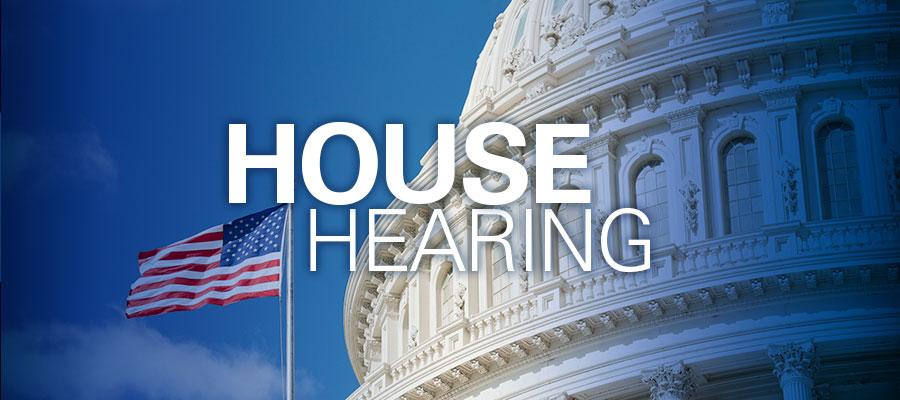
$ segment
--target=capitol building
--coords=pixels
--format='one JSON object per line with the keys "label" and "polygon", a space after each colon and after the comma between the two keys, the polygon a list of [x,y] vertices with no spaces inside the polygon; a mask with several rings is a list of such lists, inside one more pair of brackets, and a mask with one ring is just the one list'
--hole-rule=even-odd
{"label": "capitol building", "polygon": [[[537,204],[532,190],[504,208],[521,221],[532,208],[535,233],[542,231],[541,210],[552,209],[580,248],[588,225],[598,241],[600,226],[612,210],[634,206],[650,216],[649,227],[621,217],[611,230],[612,255],[624,265],[640,264],[640,255],[629,239],[652,239],[651,269],[635,273],[618,272],[604,263],[597,241],[592,247],[593,271],[583,272],[568,246],[556,235],[547,246],[539,234],[530,239],[536,255],[550,252],[553,266],[536,257],[532,272],[521,267],[525,235],[518,220],[512,238],[512,261],[498,244],[471,251],[471,210],[481,208],[457,188],[441,202],[423,206],[392,202],[407,214],[378,219],[376,231],[406,237],[407,243],[379,244],[375,257],[384,263],[410,264],[419,242],[446,243],[440,232],[423,238],[432,209],[442,209],[464,260],[479,260],[480,272],[459,272],[448,257],[425,257],[415,273],[366,272],[367,245],[363,245],[344,295],[344,329],[349,358],[360,385],[349,400],[515,399],[565,400],[812,399],[900,399],[900,130],[900,2],[881,0],[514,0],[497,18],[479,58],[457,129],[457,151],[461,155],[467,131],[487,121],[513,123],[529,136],[527,149],[510,148],[500,136],[487,143],[489,151],[516,159],[533,171],[535,124],[588,123],[591,136],[555,142],[555,153],[586,155],[588,168],[556,170],[556,187],[591,190],[591,204]],[[456,164],[456,178],[479,176],[486,187],[501,188],[508,180],[461,157]],[[434,147],[422,159],[423,170],[410,185],[428,189],[435,181],[436,152]],[[481,232],[501,232],[506,228],[501,220],[484,218]],[[590,207],[594,221],[584,221],[584,207]]]}

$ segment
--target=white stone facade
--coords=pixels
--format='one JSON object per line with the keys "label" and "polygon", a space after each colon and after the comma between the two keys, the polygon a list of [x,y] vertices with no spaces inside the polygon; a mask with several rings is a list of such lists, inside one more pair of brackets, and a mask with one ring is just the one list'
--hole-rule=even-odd
{"label": "white stone facade", "polygon": [[[391,204],[407,210],[406,216],[378,220],[378,231],[404,235],[410,243],[443,241],[443,237],[421,238],[432,208],[444,210],[465,260],[479,259],[482,272],[454,272],[446,259],[425,259],[416,274],[365,272],[366,245],[345,294],[345,336],[351,362],[361,384],[349,399],[810,399],[895,398],[900,391],[900,282],[900,78],[897,55],[900,3],[874,0],[514,0],[497,20],[479,60],[457,130],[459,155],[468,129],[488,120],[510,122],[531,133],[537,123],[588,123],[591,137],[556,143],[556,153],[586,154],[588,169],[557,172],[558,186],[591,189],[595,230],[612,209],[635,206],[648,212],[652,223],[649,229],[626,223],[614,229],[613,252],[619,259],[635,259],[627,239],[650,236],[655,240],[650,271],[619,274],[604,264],[597,243],[593,244],[594,271],[582,273],[564,245],[545,250],[538,234],[532,239],[537,253],[552,251],[554,263],[546,273],[537,259],[534,272],[520,269],[523,230],[516,228],[512,255],[517,272],[494,273],[492,265],[505,265],[505,254],[484,248],[470,255],[469,214],[474,205],[458,190],[431,207]],[[525,209],[552,208],[575,237],[585,229],[580,207],[535,204],[530,189],[520,201],[504,207],[521,220]],[[485,185],[504,185],[504,176],[483,171],[464,159],[457,161],[457,176],[481,176]],[[378,259],[409,264],[416,246],[380,245]],[[413,182],[413,187],[430,187],[434,180],[434,148],[423,159],[424,170]],[[534,168],[533,146],[519,152],[495,140],[490,146]],[[504,229],[497,221],[485,220],[483,231]]]}

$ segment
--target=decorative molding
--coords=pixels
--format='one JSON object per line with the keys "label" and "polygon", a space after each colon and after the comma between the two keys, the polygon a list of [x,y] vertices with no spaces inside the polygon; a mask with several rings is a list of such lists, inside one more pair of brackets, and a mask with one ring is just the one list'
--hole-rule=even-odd
{"label": "decorative molding", "polygon": [[611,101],[615,108],[615,113],[617,117],[620,121],[625,122],[628,118],[630,114],[629,114],[627,106],[627,100],[626,96],[622,93],[617,93],[611,97]]}
{"label": "decorative molding", "polygon": [[594,58],[595,62],[595,66],[607,68],[614,65],[625,61],[626,59],[625,55],[617,48],[611,48],[601,52]]}
{"label": "decorative molding", "polygon": [[613,136],[609,134],[605,134],[591,138],[581,143],[580,148],[585,155],[587,155],[589,160],[608,154],[613,154],[618,144],[618,140]]}
{"label": "decorative molding", "polygon": [[540,351],[544,351],[548,349],[549,348],[549,344],[544,338],[539,335],[535,335],[531,337],[530,341],[531,345]]}
{"label": "decorative molding", "polygon": [[852,52],[852,48],[851,44],[847,43],[842,44],[838,45],[838,53],[840,62],[842,69],[845,73],[849,73],[852,67],[853,61]]}
{"label": "decorative molding", "polygon": [[810,116],[810,120],[814,122],[824,121],[827,118],[831,116],[842,115],[843,113],[844,104],[840,98],[832,96],[818,103],[814,111]]}
{"label": "decorative molding", "polygon": [[782,197],[785,216],[789,218],[797,216],[799,197],[799,168],[790,162],[789,161],[785,161],[782,169],[778,171],[778,175],[782,177]]}
{"label": "decorative molding", "polygon": [[719,118],[717,121],[717,129],[724,132],[741,131],[746,130],[747,124],[750,123],[755,124],[757,123],[756,119],[751,116],[736,112],[732,112],[728,117]]}
{"label": "decorative molding", "polygon": [[592,132],[599,130],[601,126],[599,111],[597,107],[593,104],[589,104],[583,108],[583,112],[586,118],[590,128]]}
{"label": "decorative molding", "polygon": [[518,284],[520,293],[524,293],[528,291],[529,287],[529,283],[527,266],[526,259],[526,246],[523,242],[520,247],[519,258],[516,266],[518,278]]}
{"label": "decorative molding", "polygon": [[593,332],[593,331],[588,322],[584,320],[580,320],[576,321],[576,327],[581,334],[586,337],[592,336]]}
{"label": "decorative molding", "polygon": [[434,398],[433,394],[429,392],[422,386],[419,386],[415,389],[414,393],[419,399],[430,400]]}
{"label": "decorative molding", "polygon": [[542,80],[529,88],[526,92],[526,101],[531,101],[538,97],[543,95],[554,89],[554,86],[550,84],[545,80]]}
{"label": "decorative molding", "polygon": [[880,75],[878,76],[873,76],[865,77],[861,79],[862,86],[866,91],[869,98],[900,97],[900,75]]}
{"label": "decorative molding", "polygon": [[772,110],[784,108],[796,108],[801,93],[798,86],[791,86],[787,87],[765,90],[759,94],[760,98],[766,106],[767,110]]}
{"label": "decorative molding", "polygon": [[515,48],[505,57],[504,57],[501,64],[502,72],[508,81],[512,81],[515,74],[532,65],[535,63],[535,57],[532,51],[524,48]]}
{"label": "decorative molding", "polygon": [[491,85],[484,85],[479,89],[478,100],[485,100],[490,101],[496,94],[496,89]]}
{"label": "decorative molding", "polygon": [[698,229],[699,201],[699,194],[701,190],[697,184],[691,180],[688,180],[680,190],[684,200],[685,225],[686,225],[692,233],[696,234]]}
{"label": "decorative molding", "polygon": [[469,377],[458,368],[454,368],[450,370],[450,375],[453,380],[458,383],[463,384],[469,381]]}
{"label": "decorative molding", "polygon": [[448,391],[452,388],[451,387],[439,377],[433,378],[431,384],[436,388],[439,393]]}
{"label": "decorative molding", "polygon": [[561,14],[553,16],[548,23],[542,25],[542,30],[541,37],[547,42],[551,49],[563,49],[572,45],[582,36],[586,33],[587,26],[581,16],[570,13],[563,15]]}
{"label": "decorative molding", "polygon": [[642,374],[642,382],[646,384],[650,387],[650,396],[651,400],[689,400],[693,395],[696,388],[694,382],[693,372],[683,362],[679,361],[673,364],[667,364],[661,365],[651,370],[644,371]]}
{"label": "decorative molding", "polygon": [[782,53],[778,52],[768,54],[771,68],[771,72],[776,82],[782,82],[785,76],[785,72]]}
{"label": "decorative molding", "polygon": [[697,106],[691,106],[675,111],[666,114],[666,118],[672,132],[680,131],[695,128],[700,128],[705,114],[704,109],[699,105]]}
{"label": "decorative molding", "polygon": [[770,345],[767,353],[769,357],[773,362],[775,367],[773,371],[783,388],[794,381],[803,381],[811,388],[815,374],[819,366],[819,361],[814,343],[810,341],[799,343],[793,343],[774,345]]}
{"label": "decorative molding", "polygon": [[659,107],[659,102],[657,98],[656,89],[653,83],[645,83],[641,85],[640,89],[643,99],[643,104],[649,112],[655,112]]}
{"label": "decorative molding", "polygon": [[762,15],[762,25],[765,26],[784,24],[789,22],[793,13],[793,5],[791,1],[785,0],[781,0],[779,1],[772,1],[768,2],[763,6]]}
{"label": "decorative molding", "polygon": [[717,68],[715,65],[710,65],[703,68],[703,73],[706,83],[707,92],[714,96],[720,93],[720,89]]}
{"label": "decorative molding", "polygon": [[815,77],[818,73],[819,64],[818,63],[817,49],[813,47],[804,49],[805,68],[807,73],[810,77]]}
{"label": "decorative molding", "polygon": [[453,299],[454,311],[454,319],[457,320],[463,319],[465,314],[465,309],[467,288],[462,283],[458,283],[454,295]]}
{"label": "decorative molding", "polygon": [[697,19],[692,21],[686,21],[675,26],[673,38],[669,42],[669,47],[673,47],[685,45],[704,38],[706,34],[705,27],[703,27]]}
{"label": "decorative molding", "polygon": [[690,97],[688,92],[686,83],[685,78],[683,74],[672,75],[672,83],[674,87],[675,95],[678,101],[683,104],[687,102]]}
{"label": "decorative molding", "polygon": [[735,65],[738,73],[738,78],[741,82],[741,86],[745,88],[749,88],[752,84],[751,71],[749,61],[747,58],[743,58],[736,61]]}

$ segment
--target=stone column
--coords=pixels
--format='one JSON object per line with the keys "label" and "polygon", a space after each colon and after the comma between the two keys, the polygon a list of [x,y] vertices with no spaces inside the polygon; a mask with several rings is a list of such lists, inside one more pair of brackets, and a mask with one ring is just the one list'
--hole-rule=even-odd
{"label": "stone column", "polygon": [[819,361],[816,353],[815,346],[811,340],[807,342],[771,345],[768,350],[768,355],[772,360],[775,366],[774,373],[778,379],[783,392],[783,399],[788,400],[814,400],[814,376],[818,368]]}
{"label": "stone column", "polygon": [[658,366],[654,369],[643,371],[642,382],[646,384],[650,387],[650,400],[688,400],[693,396],[695,389],[692,370],[682,362],[679,361],[673,364],[666,364]]}

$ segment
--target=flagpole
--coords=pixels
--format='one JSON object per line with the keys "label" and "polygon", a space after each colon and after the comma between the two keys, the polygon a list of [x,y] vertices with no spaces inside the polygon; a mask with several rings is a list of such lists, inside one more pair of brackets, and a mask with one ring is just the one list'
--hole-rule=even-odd
{"label": "flagpole", "polygon": [[288,224],[286,241],[287,245],[285,256],[285,295],[286,341],[285,346],[286,350],[285,387],[285,398],[288,400],[294,400],[294,321],[293,308],[294,304],[293,281],[293,249],[294,245],[293,236],[293,214],[294,204],[292,203],[288,206],[286,222]]}

